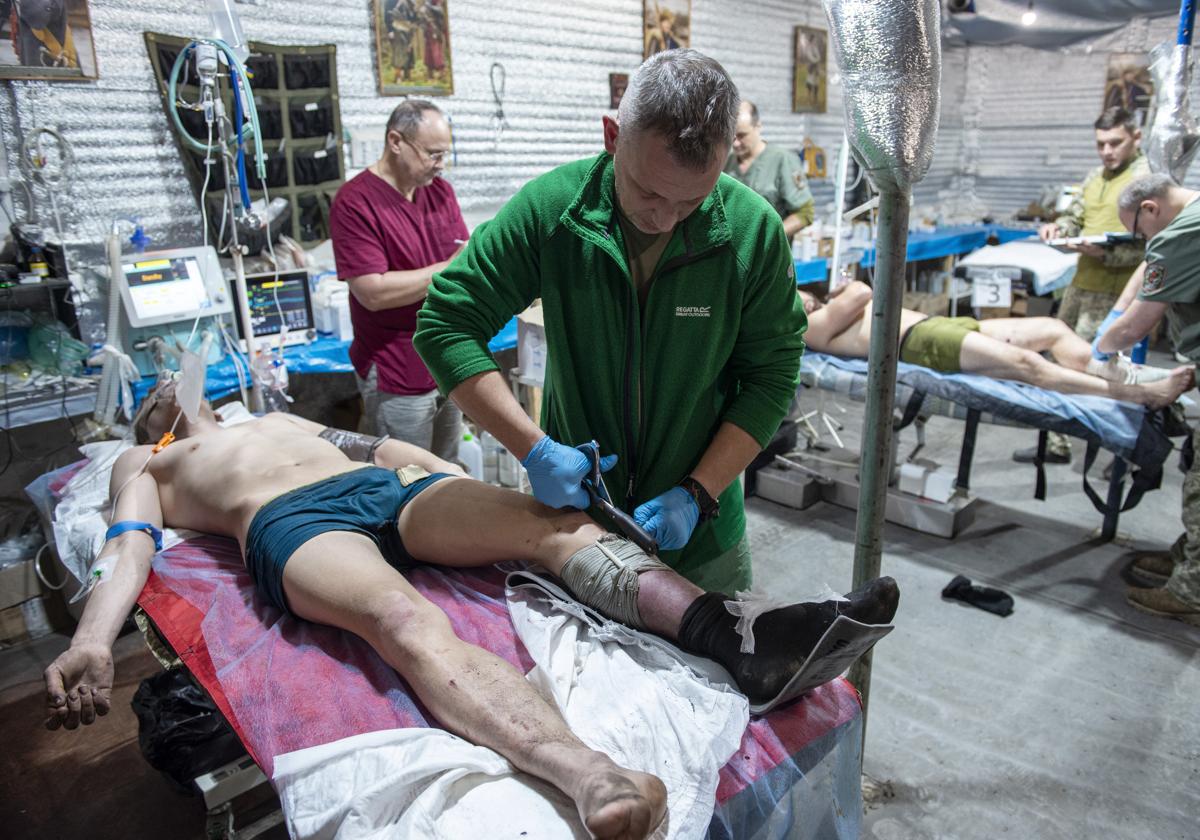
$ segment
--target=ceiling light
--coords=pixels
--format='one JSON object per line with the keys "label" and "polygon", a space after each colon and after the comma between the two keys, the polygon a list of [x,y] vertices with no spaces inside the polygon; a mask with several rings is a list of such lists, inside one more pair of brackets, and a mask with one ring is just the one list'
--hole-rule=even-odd
{"label": "ceiling light", "polygon": [[1037,13],[1034,11],[1033,0],[1030,0],[1028,7],[1021,17],[1021,23],[1027,27],[1031,26],[1037,21]]}

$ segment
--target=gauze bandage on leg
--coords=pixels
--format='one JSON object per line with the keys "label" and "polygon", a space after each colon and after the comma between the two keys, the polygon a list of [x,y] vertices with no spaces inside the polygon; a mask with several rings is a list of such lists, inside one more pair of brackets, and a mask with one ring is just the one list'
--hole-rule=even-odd
{"label": "gauze bandage on leg", "polygon": [[561,578],[573,594],[579,601],[606,616],[634,629],[645,630],[638,605],[639,575],[643,572],[670,569],[655,557],[648,555],[630,541],[614,535],[606,537],[578,551],[567,560],[561,571]]}

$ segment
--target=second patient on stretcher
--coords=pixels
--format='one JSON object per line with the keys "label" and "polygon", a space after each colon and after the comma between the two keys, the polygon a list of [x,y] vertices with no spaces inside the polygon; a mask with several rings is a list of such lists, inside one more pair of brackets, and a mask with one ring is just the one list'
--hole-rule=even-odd
{"label": "second patient on stretcher", "polygon": [[[194,423],[182,414],[171,389],[163,388],[147,397],[135,424],[140,444],[120,456],[112,471],[113,521],[191,529],[238,539],[250,575],[263,600],[300,618],[359,634],[401,676],[445,728],[478,745],[495,749],[520,769],[552,783],[572,799],[591,835],[606,838],[644,838],[664,820],[667,793],[659,778],[621,767],[574,736],[559,713],[506,661],[456,637],[445,614],[407,582],[401,571],[415,562],[472,568],[511,560],[535,563],[562,579],[578,600],[639,630],[656,634],[723,665],[752,703],[767,704],[786,690],[817,643],[840,615],[866,626],[890,624],[898,605],[898,589],[892,578],[880,578],[840,600],[797,604],[763,613],[754,621],[755,652],[741,652],[742,639],[722,593],[706,593],[622,537],[609,533],[581,510],[554,510],[527,496],[466,478],[458,467],[412,445],[330,430],[292,415],[274,414],[230,428],[221,427],[206,402]],[[93,590],[71,645],[46,671],[48,727],[73,729],[108,712],[113,676],[111,646],[146,580],[156,547],[148,529],[133,528],[111,538],[100,554],[118,558],[111,580]],[[155,452],[151,445],[175,424],[178,440]]]}
{"label": "second patient on stretcher", "polygon": [[[905,308],[901,314],[900,360],[947,373],[967,372],[1022,382],[1067,394],[1102,396],[1157,408],[1169,405],[1194,385],[1194,368],[1184,365],[1171,370],[1135,366],[1119,355],[1104,363],[1093,359],[1090,345],[1059,319],[1044,317],[987,319],[934,317]],[[808,349],[846,357],[867,358],[870,344],[872,287],[857,281],[840,287],[824,305],[808,292],[798,291],[809,317],[805,341]],[[1041,356],[1049,351],[1054,363]]]}

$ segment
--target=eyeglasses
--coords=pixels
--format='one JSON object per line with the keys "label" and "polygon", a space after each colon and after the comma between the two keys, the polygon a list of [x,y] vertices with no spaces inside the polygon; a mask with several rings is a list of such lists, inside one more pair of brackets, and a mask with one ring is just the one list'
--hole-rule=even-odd
{"label": "eyeglasses", "polygon": [[1138,231],[1138,222],[1140,217],[1141,207],[1140,202],[1134,216],[1131,232],[1135,239],[1144,238]]}
{"label": "eyeglasses", "polygon": [[450,154],[450,150],[442,150],[434,152],[416,144],[402,135],[400,135],[402,140],[411,147],[426,157],[434,164],[445,162]]}

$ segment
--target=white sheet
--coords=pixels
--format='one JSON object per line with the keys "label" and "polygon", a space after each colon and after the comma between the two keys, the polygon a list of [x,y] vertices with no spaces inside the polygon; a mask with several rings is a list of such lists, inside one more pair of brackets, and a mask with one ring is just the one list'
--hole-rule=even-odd
{"label": "white sheet", "polygon": [[[639,634],[610,622],[596,623],[574,605],[561,606],[536,589],[508,590],[509,607],[517,631],[537,665],[526,677],[560,709],[576,735],[624,766],[658,775],[668,788],[668,819],[654,838],[700,838],[706,834],[713,811],[718,772],[737,749],[749,719],[747,700],[724,683],[729,677],[715,664],[686,655],[655,637]],[[551,786],[520,773],[494,751],[472,745],[443,731],[406,729],[372,733],[276,757],[274,779],[293,838],[406,838],[458,840],[475,837],[562,840],[588,837],[570,800]]]}

